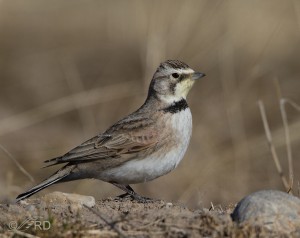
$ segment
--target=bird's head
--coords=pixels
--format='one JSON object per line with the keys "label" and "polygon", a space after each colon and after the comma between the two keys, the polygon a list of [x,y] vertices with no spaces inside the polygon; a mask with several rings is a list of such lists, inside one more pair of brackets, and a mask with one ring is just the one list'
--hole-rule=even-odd
{"label": "bird's head", "polygon": [[159,65],[154,75],[149,88],[148,98],[154,96],[160,100],[166,103],[171,103],[179,101],[186,98],[188,93],[197,79],[200,79],[206,75],[202,73],[196,72],[183,62],[176,60],[167,60]]}

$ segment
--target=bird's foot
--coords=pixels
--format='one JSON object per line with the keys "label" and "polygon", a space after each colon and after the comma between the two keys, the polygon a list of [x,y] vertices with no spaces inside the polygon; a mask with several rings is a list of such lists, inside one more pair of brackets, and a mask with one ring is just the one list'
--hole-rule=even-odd
{"label": "bird's foot", "polygon": [[130,197],[132,196],[128,193],[124,193],[124,194],[119,195],[115,198],[121,198],[121,199]]}
{"label": "bird's foot", "polygon": [[130,197],[134,200],[140,203],[148,203],[158,201],[158,200],[146,197],[141,196],[136,193],[130,186],[131,185],[125,185],[112,182],[110,182],[114,185],[127,193],[123,194],[122,194],[117,197],[118,198],[126,198]]}
{"label": "bird's foot", "polygon": [[136,201],[140,203],[151,203],[157,201],[157,200],[152,198],[146,197],[144,197],[135,193],[136,194],[130,194],[131,198]]}
{"label": "bird's foot", "polygon": [[122,194],[116,197],[118,199],[126,199],[130,198],[134,201],[136,201],[140,203],[149,203],[157,201],[158,200],[146,197],[141,196],[135,193],[134,194],[130,193],[126,193]]}

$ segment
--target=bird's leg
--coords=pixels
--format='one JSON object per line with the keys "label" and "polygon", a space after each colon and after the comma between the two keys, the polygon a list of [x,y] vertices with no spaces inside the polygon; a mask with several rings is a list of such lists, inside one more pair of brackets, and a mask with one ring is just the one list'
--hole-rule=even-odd
{"label": "bird's leg", "polygon": [[126,195],[130,195],[133,199],[139,201],[137,202],[141,202],[144,203],[153,201],[153,199],[141,196],[136,193],[129,185],[125,185],[112,182],[110,183],[114,185],[117,187],[126,192],[126,194],[123,194],[119,196],[121,197],[125,197]]}
{"label": "bird's leg", "polygon": [[[122,198],[125,198],[127,196],[132,196],[126,191],[127,192],[116,197]],[[134,193],[135,193],[131,186],[130,185],[126,185],[126,188]],[[120,187],[115,184],[113,185],[117,186],[119,189]],[[125,190],[121,188],[123,191]]]}

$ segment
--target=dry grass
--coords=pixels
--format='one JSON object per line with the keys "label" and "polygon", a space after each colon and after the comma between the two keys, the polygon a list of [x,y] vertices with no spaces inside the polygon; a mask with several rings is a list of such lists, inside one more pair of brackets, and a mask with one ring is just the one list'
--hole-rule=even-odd
{"label": "dry grass", "polygon": [[258,103],[262,119],[265,131],[266,136],[270,149],[274,163],[276,167],[278,173],[286,190],[286,191],[290,191],[291,189],[286,177],[284,174],[275,148],[270,130],[268,121],[266,115],[265,109],[262,101],[259,101]]}
{"label": "dry grass", "polygon": [[[0,142],[38,182],[52,173],[53,169],[41,170],[42,161],[59,155],[106,128],[120,118],[134,110],[144,101],[149,81],[157,65],[166,59],[181,59],[197,70],[205,72],[208,76],[194,87],[188,99],[193,114],[194,128],[192,140],[186,157],[177,170],[168,175],[150,183],[135,186],[139,192],[145,195],[170,200],[179,200],[191,207],[209,207],[211,201],[215,204],[225,204],[235,202],[248,193],[260,189],[271,188],[284,189],[272,160],[257,105],[259,98],[264,102],[274,145],[284,174],[291,174],[291,167],[294,171],[292,181],[298,185],[300,162],[298,156],[300,152],[300,113],[289,106],[284,108],[288,121],[289,135],[282,123],[279,98],[288,98],[299,104],[300,100],[299,62],[300,36],[299,32],[300,6],[298,2],[273,0],[263,1],[211,1],[207,0],[173,1],[119,1],[65,0],[41,1],[35,0],[21,1],[1,0],[0,8]],[[0,174],[1,178],[0,189],[11,192],[1,194],[1,199],[10,199],[32,184],[18,169],[12,161],[6,159],[4,153],[0,152],[1,159]],[[93,195],[98,198],[116,195],[120,192],[108,184],[95,181],[79,181],[55,186],[45,191],[58,190]],[[274,77],[278,79],[281,92],[279,97]]]}

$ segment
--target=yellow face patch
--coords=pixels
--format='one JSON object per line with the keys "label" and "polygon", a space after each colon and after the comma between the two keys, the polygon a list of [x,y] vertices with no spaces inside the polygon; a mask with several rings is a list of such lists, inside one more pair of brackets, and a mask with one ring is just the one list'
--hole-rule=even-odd
{"label": "yellow face patch", "polygon": [[180,82],[176,85],[175,93],[176,97],[181,98],[179,97],[184,97],[182,98],[186,99],[187,95],[192,87],[194,85],[195,81],[189,78],[186,79]]}

